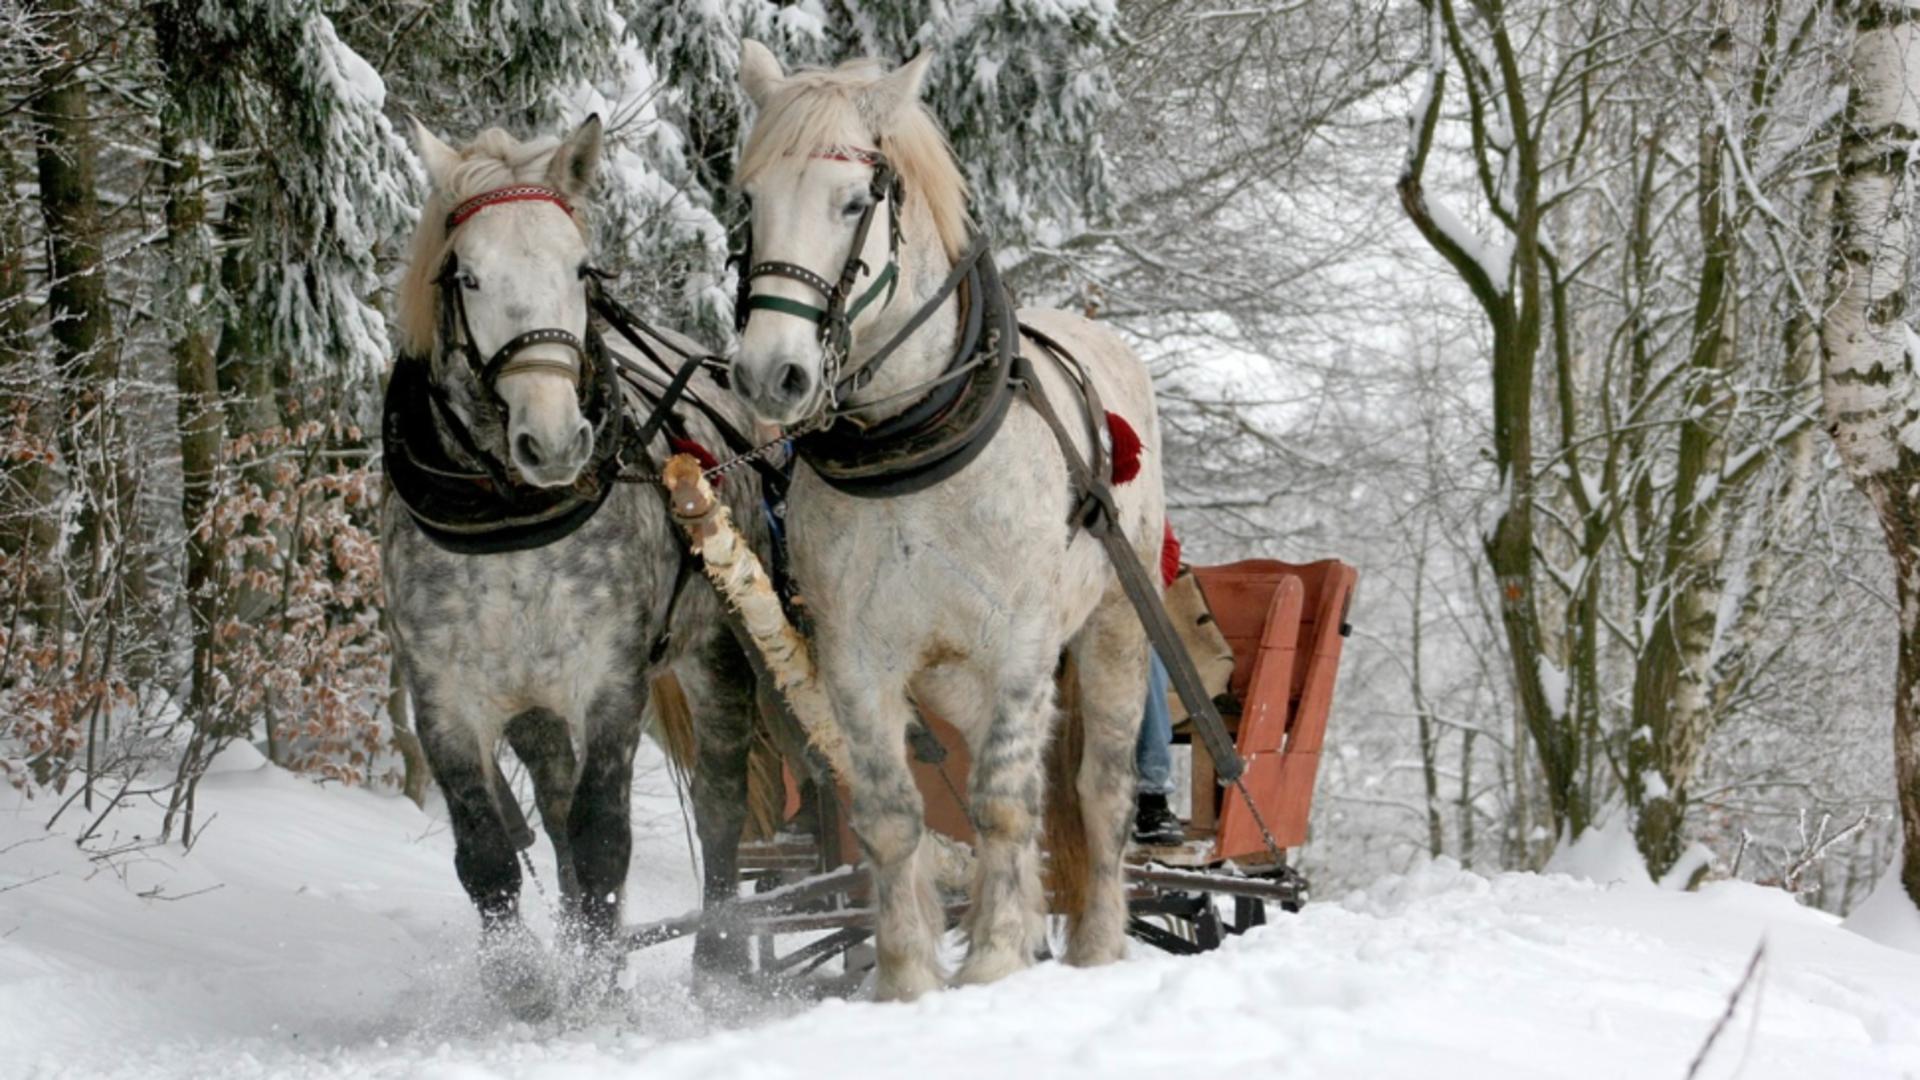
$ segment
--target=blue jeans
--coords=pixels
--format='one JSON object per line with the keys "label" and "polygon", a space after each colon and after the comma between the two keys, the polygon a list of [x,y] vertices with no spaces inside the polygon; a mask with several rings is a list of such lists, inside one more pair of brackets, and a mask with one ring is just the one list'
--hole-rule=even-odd
{"label": "blue jeans", "polygon": [[1168,673],[1157,653],[1150,650],[1150,663],[1146,703],[1136,748],[1137,793],[1170,795],[1173,790],[1170,745],[1172,736],[1170,712],[1167,705]]}

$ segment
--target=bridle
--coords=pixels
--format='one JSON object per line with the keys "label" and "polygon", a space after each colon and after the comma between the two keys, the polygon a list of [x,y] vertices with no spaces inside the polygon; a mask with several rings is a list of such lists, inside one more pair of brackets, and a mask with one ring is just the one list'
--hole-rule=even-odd
{"label": "bridle", "polygon": [[[450,249],[435,281],[440,290],[440,339],[443,345],[458,350],[484,389],[498,401],[497,381],[507,375],[530,371],[550,371],[567,376],[579,388],[590,381],[590,351],[579,336],[563,328],[539,328],[516,335],[486,358],[481,357],[468,321],[463,288],[458,280],[459,266],[457,255]],[[516,202],[545,202],[558,206],[571,217],[574,210],[562,192],[542,185],[521,184],[492,189],[461,202],[446,215],[446,230],[449,236],[475,214],[489,207]],[[561,345],[573,355],[570,361],[546,356],[523,356],[523,352],[537,345]],[[592,271],[583,270],[583,279]]]}
{"label": "bridle", "polygon": [[[778,260],[752,262],[751,224],[743,227],[743,244],[732,260],[741,266],[735,316],[736,332],[743,332],[753,310],[766,310],[800,318],[816,324],[824,359],[823,381],[828,388],[828,408],[866,386],[877,372],[882,353],[868,359],[860,368],[841,374],[851,348],[851,322],[885,293],[883,305],[892,301],[898,286],[901,233],[899,211],[902,189],[900,178],[884,154],[877,150],[835,145],[811,154],[811,158],[864,164],[873,168],[869,187],[870,201],[856,227],[850,252],[837,281],[831,281],[805,266]],[[853,295],[859,276],[869,269],[861,257],[876,213],[883,201],[888,210],[889,260],[860,295]],[[817,291],[826,301],[824,308],[779,296],[752,293],[752,280],[765,276],[787,277]]]}

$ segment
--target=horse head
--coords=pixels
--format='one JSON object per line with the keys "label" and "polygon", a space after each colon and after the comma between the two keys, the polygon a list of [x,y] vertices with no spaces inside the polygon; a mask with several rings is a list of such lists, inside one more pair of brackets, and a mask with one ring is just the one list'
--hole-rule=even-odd
{"label": "horse head", "polygon": [[937,245],[952,258],[966,241],[966,188],[943,136],[918,101],[930,59],[925,53],[890,73],[869,61],[854,61],[832,70],[785,73],[775,56],[757,42],[744,41],[741,82],[759,111],[736,177],[751,204],[748,261],[741,266],[740,344],[733,363],[734,390],[758,420],[793,425],[825,410],[863,352],[911,310],[911,293],[894,303],[905,266],[931,266]]}
{"label": "horse head", "polygon": [[561,487],[574,483],[593,452],[593,429],[581,406],[593,373],[587,347],[589,268],[586,226],[579,216],[598,167],[603,131],[596,115],[565,139],[517,140],[497,128],[484,132],[468,146],[456,151],[415,121],[418,148],[433,186],[401,293],[400,314],[408,353],[431,357],[435,385],[477,445],[536,487]]}

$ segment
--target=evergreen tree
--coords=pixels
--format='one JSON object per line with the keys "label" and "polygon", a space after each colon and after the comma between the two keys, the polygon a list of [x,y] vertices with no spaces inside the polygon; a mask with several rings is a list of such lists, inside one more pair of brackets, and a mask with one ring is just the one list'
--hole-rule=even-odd
{"label": "evergreen tree", "polygon": [[768,44],[790,69],[871,55],[891,67],[926,49],[935,53],[924,101],[947,130],[974,191],[974,216],[1003,249],[1050,242],[1082,230],[1109,202],[1098,121],[1117,102],[1101,59],[1118,35],[1111,0],[999,0],[962,4],[933,0],[782,6],[763,0],[722,0],[704,5],[643,5],[632,16],[631,30],[648,51],[663,82],[661,116],[685,134],[684,159],[723,221],[738,221],[744,211],[730,189],[731,165],[752,110],[738,84],[739,40],[747,36]]}
{"label": "evergreen tree", "polygon": [[411,223],[418,196],[418,173],[410,154],[386,114],[385,84],[369,63],[344,43],[318,0],[276,0],[270,3],[180,3],[172,17],[192,47],[178,51],[179,64],[194,64],[180,105],[201,131],[244,159],[251,187],[235,193],[249,218],[250,277],[230,281],[228,302],[258,317],[259,344],[299,371],[336,373],[371,386],[371,377],[385,366],[389,348],[384,318],[377,304],[379,252]]}

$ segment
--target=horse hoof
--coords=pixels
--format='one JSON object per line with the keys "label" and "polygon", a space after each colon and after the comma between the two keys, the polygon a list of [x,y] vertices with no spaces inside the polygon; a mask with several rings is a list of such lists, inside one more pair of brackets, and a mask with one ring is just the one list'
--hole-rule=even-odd
{"label": "horse hoof", "polygon": [[991,952],[970,954],[954,978],[954,985],[981,985],[998,981],[1030,966],[1030,961],[1018,951],[998,950]]}
{"label": "horse hoof", "polygon": [[555,1011],[554,988],[546,953],[538,939],[518,922],[490,928],[483,932],[479,953],[479,961],[482,981],[494,998],[502,1003],[517,1020],[533,1023],[548,1019]]}
{"label": "horse hoof", "polygon": [[875,1002],[910,1002],[941,987],[939,979],[930,972],[891,972],[881,971],[875,983],[874,998]]}
{"label": "horse hoof", "polygon": [[748,938],[740,934],[702,933],[696,937],[693,958],[696,975],[725,976],[741,977],[747,975],[751,969]]}

